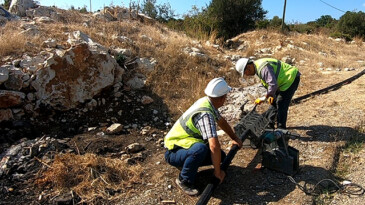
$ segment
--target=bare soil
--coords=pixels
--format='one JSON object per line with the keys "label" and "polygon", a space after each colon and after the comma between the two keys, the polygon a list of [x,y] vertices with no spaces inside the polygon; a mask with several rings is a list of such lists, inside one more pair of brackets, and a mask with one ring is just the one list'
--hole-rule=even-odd
{"label": "bare soil", "polygon": [[[120,201],[94,200],[94,204],[195,204],[200,198],[187,196],[175,185],[174,181],[180,171],[164,162],[164,154],[165,150],[158,142],[168,130],[165,124],[168,111],[155,95],[155,103],[145,106],[134,100],[147,92],[125,92],[123,99],[119,99],[117,103],[107,104],[93,111],[79,115],[74,111],[56,113],[45,109],[45,114],[39,117],[28,130],[23,127],[19,131],[14,124],[1,126],[4,132],[6,126],[16,130],[15,134],[35,136],[50,135],[65,139],[68,148],[77,154],[93,153],[108,158],[120,158],[126,146],[137,141],[144,145],[143,158],[137,162],[142,168],[141,181],[124,191],[128,194]],[[335,176],[338,165],[344,162],[342,148],[356,136],[363,140],[365,136],[356,126],[364,124],[365,78],[364,76],[351,83],[329,93],[314,97],[296,105],[290,107],[288,124],[290,131],[301,135],[289,144],[300,151],[300,172],[292,178],[302,186],[306,183],[313,186],[317,182],[323,179],[331,179],[339,183],[345,179]],[[226,179],[214,192],[209,204],[341,204],[362,204],[361,198],[355,198],[339,193],[329,196],[330,200],[316,196],[307,195],[288,179],[285,175],[265,169],[259,169],[260,159],[257,150],[250,148],[243,148],[237,154],[228,170]],[[0,179],[0,204],[51,204],[58,197],[57,204],[69,204],[81,202],[80,198],[63,194],[56,195],[52,187],[37,186],[34,182],[49,167],[34,159],[34,165],[29,173],[17,173],[27,175],[18,181],[14,174]],[[352,163],[345,177],[353,182],[361,185],[365,184],[363,164],[363,157],[364,149],[357,154],[351,154]],[[117,135],[109,135],[101,134],[107,127],[101,123],[107,123],[112,115],[120,122],[127,124],[134,121],[148,128],[146,133],[141,133],[142,127],[127,129]],[[329,85],[334,82],[348,78],[357,72],[335,72],[317,77],[326,79],[327,85],[323,85],[321,80],[321,87]],[[204,167],[199,172],[197,186],[202,191],[209,181],[212,174],[212,167]],[[16,136],[8,133],[5,137],[13,141],[1,144],[1,152],[13,144],[19,143]],[[220,140],[225,151],[228,152],[230,144],[227,136],[222,136]],[[154,109],[158,110],[161,121],[151,123],[152,115]],[[83,125],[98,127],[94,130],[89,131]],[[306,94],[301,86],[296,95]],[[123,116],[117,115],[118,110],[123,110]],[[302,72],[305,76],[310,79],[310,73]],[[115,102],[104,95],[108,102]]]}

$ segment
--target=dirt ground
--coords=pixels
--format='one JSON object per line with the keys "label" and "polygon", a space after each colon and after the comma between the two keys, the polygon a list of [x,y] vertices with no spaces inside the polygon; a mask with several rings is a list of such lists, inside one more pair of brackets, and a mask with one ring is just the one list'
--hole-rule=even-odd
{"label": "dirt ground", "polygon": [[[179,172],[164,161],[164,149],[159,142],[168,130],[164,122],[167,118],[167,110],[160,101],[148,106],[143,106],[140,102],[126,99],[135,99],[147,93],[129,92],[118,105],[106,105],[92,112],[81,115],[77,115],[73,112],[50,114],[54,121],[50,125],[46,125],[50,116],[49,113],[39,118],[37,130],[31,130],[27,132],[46,133],[53,136],[57,131],[60,138],[64,139],[69,149],[78,154],[92,153],[109,158],[120,158],[122,153],[129,144],[137,142],[143,145],[142,158],[138,163],[142,168],[141,181],[127,188],[125,197],[119,202],[100,200],[94,204],[195,204],[200,198],[187,196],[175,185],[174,181]],[[288,125],[290,131],[301,135],[295,139],[290,141],[290,145],[300,151],[300,171],[292,178],[303,187],[305,183],[313,186],[317,182],[324,179],[329,179],[339,182],[345,179],[333,176],[342,158],[342,148],[345,144],[350,142],[355,135],[365,139],[364,133],[360,133],[356,126],[363,125],[365,120],[365,75],[353,82],[333,91],[306,100],[290,107]],[[243,148],[237,154],[228,170],[224,183],[217,187],[208,204],[339,204],[361,204],[363,196],[359,198],[349,197],[340,193],[334,193],[332,201],[316,196],[307,195],[284,175],[270,170],[257,168],[260,162],[260,158],[256,149],[248,148]],[[0,204],[49,204],[58,195],[53,195],[52,189],[45,189],[34,184],[35,179],[41,176],[41,172],[48,168],[40,162],[35,162],[32,173],[27,179],[18,180],[13,176],[9,178],[0,178]],[[113,116],[120,122],[135,121],[147,128],[147,132],[142,135],[141,128],[136,129],[130,128],[117,135],[107,135],[101,134],[106,128],[103,124]],[[355,154],[350,158],[354,161],[349,169],[346,179],[358,184],[365,186],[363,163],[364,148],[359,154]],[[327,81],[316,81],[321,88],[350,77],[360,71],[351,72],[337,72],[322,74],[314,79],[323,78]],[[212,172],[212,167],[205,167],[200,169],[197,183],[199,190],[203,190],[210,179]],[[71,199],[59,200],[56,204],[71,204],[81,201],[74,195]],[[224,136],[220,140],[224,149],[227,153],[230,146],[228,137]],[[159,110],[158,116],[163,121],[151,123],[153,109]],[[308,93],[303,87],[299,87],[295,97]],[[10,147],[9,143],[2,143],[1,150]],[[311,74],[305,70],[301,73],[309,79]],[[123,110],[122,117],[115,114],[118,109]],[[95,130],[89,131],[85,128],[96,126]],[[58,124],[62,119],[67,119],[65,124]]]}

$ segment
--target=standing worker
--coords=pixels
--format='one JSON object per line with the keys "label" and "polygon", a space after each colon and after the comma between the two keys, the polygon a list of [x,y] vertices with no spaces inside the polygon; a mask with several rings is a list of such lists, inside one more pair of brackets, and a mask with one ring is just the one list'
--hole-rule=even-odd
{"label": "standing worker", "polygon": [[165,160],[171,165],[181,169],[181,171],[175,183],[188,195],[197,195],[199,192],[194,185],[199,166],[213,165],[214,169],[214,176],[222,182],[225,177],[225,172],[220,169],[220,165],[226,155],[221,149],[217,134],[216,126],[216,122],[223,131],[225,131],[233,141],[232,143],[242,147],[242,142],[236,135],[231,127],[227,122],[220,114],[218,110],[225,103],[227,94],[231,89],[223,78],[215,78],[208,83],[205,92],[206,96],[196,101],[178,120],[164,138],[165,147],[168,149],[165,154]]}
{"label": "standing worker", "polygon": [[236,70],[243,75],[252,76],[256,74],[260,79],[262,84],[267,88],[267,92],[266,96],[256,99],[254,103],[259,104],[267,100],[270,105],[267,114],[268,119],[269,117],[269,128],[274,129],[275,127],[275,116],[277,119],[277,128],[282,129],[286,129],[287,115],[289,106],[292,98],[294,94],[298,87],[300,80],[300,74],[299,70],[295,67],[288,64],[272,58],[264,58],[254,61],[250,59],[246,58],[242,58],[237,61],[236,66]]}

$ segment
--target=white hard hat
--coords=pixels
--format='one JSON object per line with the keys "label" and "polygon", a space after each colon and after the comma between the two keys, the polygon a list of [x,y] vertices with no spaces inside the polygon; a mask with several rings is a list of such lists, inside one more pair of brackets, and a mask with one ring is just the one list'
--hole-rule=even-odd
{"label": "white hard hat", "polygon": [[231,88],[222,77],[218,77],[220,78],[215,78],[210,81],[207,86],[204,92],[205,92],[206,95],[210,97],[220,97],[228,93],[231,89]]}
{"label": "white hard hat", "polygon": [[241,76],[243,76],[247,63],[251,60],[247,58],[242,58],[238,60],[235,66],[236,70],[237,71],[243,75]]}

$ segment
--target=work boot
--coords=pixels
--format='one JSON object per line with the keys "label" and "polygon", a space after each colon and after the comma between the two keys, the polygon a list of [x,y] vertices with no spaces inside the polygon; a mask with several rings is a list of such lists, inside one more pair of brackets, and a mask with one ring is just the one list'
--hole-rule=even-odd
{"label": "work boot", "polygon": [[195,188],[192,186],[194,185],[192,185],[180,180],[178,177],[175,181],[178,187],[180,187],[180,189],[184,191],[187,195],[193,196],[198,195],[199,191]]}

